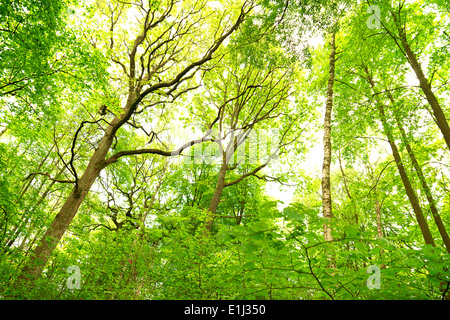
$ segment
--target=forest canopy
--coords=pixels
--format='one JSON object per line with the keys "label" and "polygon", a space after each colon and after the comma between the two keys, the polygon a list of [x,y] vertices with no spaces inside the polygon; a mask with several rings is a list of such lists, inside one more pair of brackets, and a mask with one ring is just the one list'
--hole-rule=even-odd
{"label": "forest canopy", "polygon": [[373,299],[450,300],[450,3],[445,0],[229,0],[82,0],[2,0],[0,10],[0,299],[243,300],[369,300]]}

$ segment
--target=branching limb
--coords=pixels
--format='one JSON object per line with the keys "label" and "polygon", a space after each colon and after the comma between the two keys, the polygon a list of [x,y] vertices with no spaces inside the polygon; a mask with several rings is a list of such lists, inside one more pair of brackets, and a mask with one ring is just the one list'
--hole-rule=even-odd
{"label": "branching limb", "polygon": [[213,141],[213,138],[202,137],[202,138],[190,141],[186,143],[176,150],[172,151],[166,151],[158,149],[151,148],[134,150],[124,151],[118,152],[109,158],[104,161],[103,166],[105,167],[111,164],[116,162],[120,157],[141,154],[156,154],[169,157],[179,155],[186,149],[193,145],[208,141]]}
{"label": "branching limb", "polygon": [[49,180],[62,183],[75,183],[75,181],[69,180],[64,180],[53,178],[47,173],[46,173],[35,172],[31,173],[25,178],[21,181],[25,181],[32,177],[36,175],[43,175],[48,177],[49,179]]}

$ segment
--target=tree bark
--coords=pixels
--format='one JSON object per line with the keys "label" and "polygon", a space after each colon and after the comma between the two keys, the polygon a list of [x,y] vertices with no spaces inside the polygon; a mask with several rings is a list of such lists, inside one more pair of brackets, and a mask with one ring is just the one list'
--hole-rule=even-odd
{"label": "tree bark", "polygon": [[[450,253],[450,239],[438,211],[430,189],[427,182],[425,178],[422,170],[408,141],[405,131],[398,115],[396,114],[395,116],[398,127],[402,137],[403,142],[406,148],[412,164],[418,176],[421,183],[423,189],[426,195],[430,208],[433,217],[439,232],[441,236],[448,253]],[[395,104],[392,96],[389,92],[388,94],[389,98],[392,104]]]}
{"label": "tree bark", "polygon": [[[435,243],[431,233],[427,222],[424,216],[417,197],[413,189],[404,167],[397,147],[391,131],[389,127],[383,105],[377,101],[377,104],[382,124],[393,154],[395,162],[402,180],[406,193],[409,199],[419,226],[426,244],[429,244],[435,247]],[[364,66],[364,70],[366,74],[367,78],[366,79],[370,85],[371,89],[373,90],[375,86],[373,79],[369,72],[367,66]]]}
{"label": "tree bark", "polygon": [[[330,178],[331,156],[331,119],[333,99],[333,90],[335,71],[335,57],[336,53],[335,42],[335,32],[331,36],[331,48],[329,64],[329,72],[327,92],[327,97],[324,121],[324,134],[323,138],[324,150],[323,166],[322,171],[322,198],[323,216],[328,219],[332,219],[332,210],[331,187]],[[328,224],[325,223],[323,227],[324,229],[324,237],[325,241],[332,241],[331,229]]]}
{"label": "tree bark", "polygon": [[219,204],[221,195],[225,186],[225,178],[227,170],[227,163],[228,162],[224,161],[223,162],[220,169],[218,174],[218,178],[215,190],[209,206],[207,215],[205,223],[206,231],[210,232],[213,224],[215,215],[218,205]]}
{"label": "tree bark", "polygon": [[404,167],[397,147],[391,133],[387,122],[386,117],[383,106],[379,105],[379,111],[385,132],[392,150],[393,155],[400,175],[406,192],[409,199],[419,226],[426,244],[429,244],[435,247],[435,243],[431,233],[427,222],[424,216],[417,197],[413,189]]}
{"label": "tree bark", "polygon": [[433,92],[430,82],[427,79],[417,58],[415,54],[412,50],[407,40],[406,34],[404,30],[400,26],[396,16],[392,11],[391,13],[396,23],[398,32],[401,44],[405,52],[404,53],[417,77],[419,81],[419,84],[422,90],[425,95],[427,100],[431,107],[437,124],[446,142],[448,148],[450,149],[450,128],[443,111],[439,103],[437,98]]}

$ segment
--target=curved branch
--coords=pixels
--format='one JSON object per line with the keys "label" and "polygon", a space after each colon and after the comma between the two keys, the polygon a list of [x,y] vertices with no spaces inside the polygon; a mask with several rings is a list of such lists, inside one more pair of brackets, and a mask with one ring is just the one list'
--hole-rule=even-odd
{"label": "curved branch", "polygon": [[269,162],[267,162],[257,167],[253,170],[242,175],[240,177],[233,181],[227,182],[225,182],[224,187],[227,187],[238,183],[247,177],[250,176],[254,175],[259,171],[268,165]]}
{"label": "curved branch", "polygon": [[237,30],[244,20],[247,14],[253,9],[254,5],[253,3],[246,11],[246,5],[244,4],[241,9],[240,15],[235,23],[231,28],[215,41],[215,42],[207,51],[203,58],[191,63],[178,73],[172,80],[155,84],[138,94],[136,98],[127,109],[121,119],[116,122],[111,134],[112,136],[124,123],[128,121],[137,108],[139,104],[147,95],[160,89],[169,88],[175,85],[184,79],[184,78],[189,72],[211,60],[214,53],[218,50],[221,45],[233,32]]}
{"label": "curved branch", "polygon": [[208,141],[213,141],[213,139],[211,138],[202,137],[202,138],[195,140],[190,141],[186,143],[182,146],[176,150],[172,151],[166,151],[158,149],[150,148],[133,150],[123,151],[118,152],[103,162],[103,168],[111,164],[116,162],[120,157],[141,154],[156,154],[169,157],[172,156],[179,155],[186,149],[193,145]]}

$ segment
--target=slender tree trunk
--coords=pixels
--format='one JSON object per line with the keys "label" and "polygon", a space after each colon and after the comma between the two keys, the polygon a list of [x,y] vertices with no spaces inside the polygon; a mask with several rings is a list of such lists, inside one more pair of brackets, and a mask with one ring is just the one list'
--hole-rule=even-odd
{"label": "slender tree trunk", "polygon": [[417,197],[414,191],[402,162],[399,152],[391,133],[387,122],[386,117],[383,106],[379,104],[379,110],[384,129],[386,134],[393,153],[394,158],[406,192],[414,211],[416,219],[418,223],[420,228],[426,244],[429,244],[435,247],[435,243],[430,231],[428,224],[424,216]]}
{"label": "slender tree trunk", "polygon": [[381,212],[381,205],[377,198],[375,201],[375,207],[377,226],[377,234],[379,238],[382,238],[383,236],[382,229]]}
{"label": "slender tree trunk", "polygon": [[[413,189],[404,167],[397,147],[391,131],[389,127],[383,105],[377,101],[378,108],[383,127],[392,151],[393,153],[394,159],[400,175],[407,195],[409,199],[415,215],[417,221],[420,228],[426,244],[429,244],[435,247],[435,243],[430,231],[428,224],[424,216],[417,197]],[[375,86],[373,79],[367,67],[368,66],[364,66],[365,72],[367,76],[366,80],[369,82],[370,86],[373,90]]]}
{"label": "slender tree trunk", "polygon": [[[37,209],[40,205],[45,199],[50,191],[55,182],[56,181],[52,180],[49,185],[39,199],[35,204],[33,209]],[[25,244],[30,234],[27,232],[22,240],[21,244],[20,244],[18,249],[23,250]],[[31,232],[34,228],[38,221],[37,217],[32,223],[32,225],[27,229]],[[57,178],[62,174],[65,169],[63,166],[55,177]]]}
{"label": "slender tree trunk", "polygon": [[344,169],[342,165],[342,161],[341,159],[340,152],[339,150],[339,155],[338,157],[340,170],[343,178],[344,188],[349,199],[352,204],[353,210],[353,214],[355,221],[355,225],[358,225],[359,221],[359,219],[356,206],[353,198],[348,187],[348,185],[346,175]]}
{"label": "slender tree trunk", "polygon": [[[329,64],[329,74],[327,92],[327,98],[324,121],[324,134],[323,138],[324,150],[323,166],[322,171],[322,196],[323,216],[328,219],[332,219],[332,211],[331,188],[330,178],[331,156],[331,119],[333,99],[333,88],[335,72],[335,59],[336,52],[335,43],[335,32],[331,36],[331,48]],[[324,237],[325,241],[329,241],[333,240],[331,233],[331,229],[328,224],[324,223]]]}
{"label": "slender tree trunk", "polygon": [[436,122],[444,138],[449,149],[450,149],[450,128],[443,111],[434,93],[433,92],[430,84],[426,78],[422,70],[420,65],[416,59],[408,45],[406,44],[405,50],[411,63],[412,67],[415,72],[420,83],[420,86],[426,97],[428,102],[431,107],[436,120]]}
{"label": "slender tree trunk", "polygon": [[[27,224],[31,219],[32,221],[33,216],[26,218],[29,214],[30,209],[27,209],[22,215],[22,223],[16,226],[13,231],[13,235],[7,244],[7,247],[11,247],[12,245],[20,235],[22,228],[27,225]],[[38,193],[40,192],[46,181],[45,177],[39,186],[36,191]],[[37,208],[38,206],[44,199],[41,197],[39,201],[30,208]],[[24,240],[25,239],[29,236],[29,232],[28,231],[32,230],[32,226],[31,226],[26,233]],[[20,197],[22,197],[26,191],[27,188],[28,190],[29,185],[24,189],[26,190],[22,191]],[[50,186],[54,184],[56,182],[52,180]],[[36,176],[35,174],[34,176],[30,178],[30,180],[35,178]],[[54,164],[56,166],[58,162],[57,160]],[[56,177],[65,169],[63,168],[59,174]],[[16,199],[16,203],[18,200],[20,199]],[[46,196],[46,192],[44,196],[45,197]],[[34,222],[33,225],[34,227]]]}
{"label": "slender tree trunk", "polygon": [[[381,207],[382,205],[379,201],[376,192],[375,193],[375,207],[377,226],[377,234],[378,238],[383,238],[382,222],[381,217]],[[380,252],[380,257],[383,258],[384,253],[384,249],[381,249]],[[386,266],[383,262],[380,266],[381,269],[385,269],[387,267]]]}
{"label": "slender tree trunk", "polygon": [[[34,175],[30,177],[28,181],[22,189],[19,196],[16,200],[15,202],[17,203],[24,195],[32,183],[36,176],[37,175]],[[36,172],[39,172],[41,168],[44,164],[50,155],[55,145],[52,145],[52,146],[43,159],[36,170]]]}
{"label": "slender tree trunk", "polygon": [[156,187],[152,196],[150,202],[145,209],[146,209],[144,213],[140,219],[142,223],[143,226],[141,231],[143,235],[143,232],[145,228],[145,222],[149,213],[153,206],[156,199],[156,197],[158,193],[163,181],[163,177],[165,176],[165,172],[166,168],[164,168],[164,172],[161,176]]}
{"label": "slender tree trunk", "polygon": [[210,232],[214,221],[214,217],[219,203],[221,195],[225,186],[225,178],[227,170],[227,165],[226,161],[223,161],[220,169],[218,174],[218,178],[215,190],[208,209],[208,214],[206,218],[205,226],[207,231]]}
{"label": "slender tree trunk", "polygon": [[[36,208],[44,201],[48,194],[51,190],[56,181],[54,180],[52,180],[43,193],[40,197],[39,200],[35,203],[34,208]],[[55,178],[59,178],[60,175],[64,172],[65,168],[64,165],[58,172],[55,177]]]}
{"label": "slender tree trunk", "polygon": [[412,50],[407,40],[406,34],[400,25],[395,14],[392,11],[391,13],[397,25],[397,29],[399,34],[400,41],[405,53],[408,60],[419,81],[420,86],[422,90],[425,95],[427,100],[431,107],[438,126],[446,142],[448,148],[450,149],[450,128],[443,111],[434,93],[433,93],[431,85],[427,79],[417,58],[415,54]]}
{"label": "slender tree trunk", "polygon": [[[423,189],[426,195],[430,208],[433,217],[448,253],[450,253],[450,239],[438,211],[434,200],[432,196],[431,191],[425,178],[422,170],[409,143],[405,132],[401,122],[398,116],[399,115],[395,115],[396,121],[404,143],[414,168],[418,176],[421,183]],[[389,92],[389,98],[392,104],[395,103],[392,96]]]}

